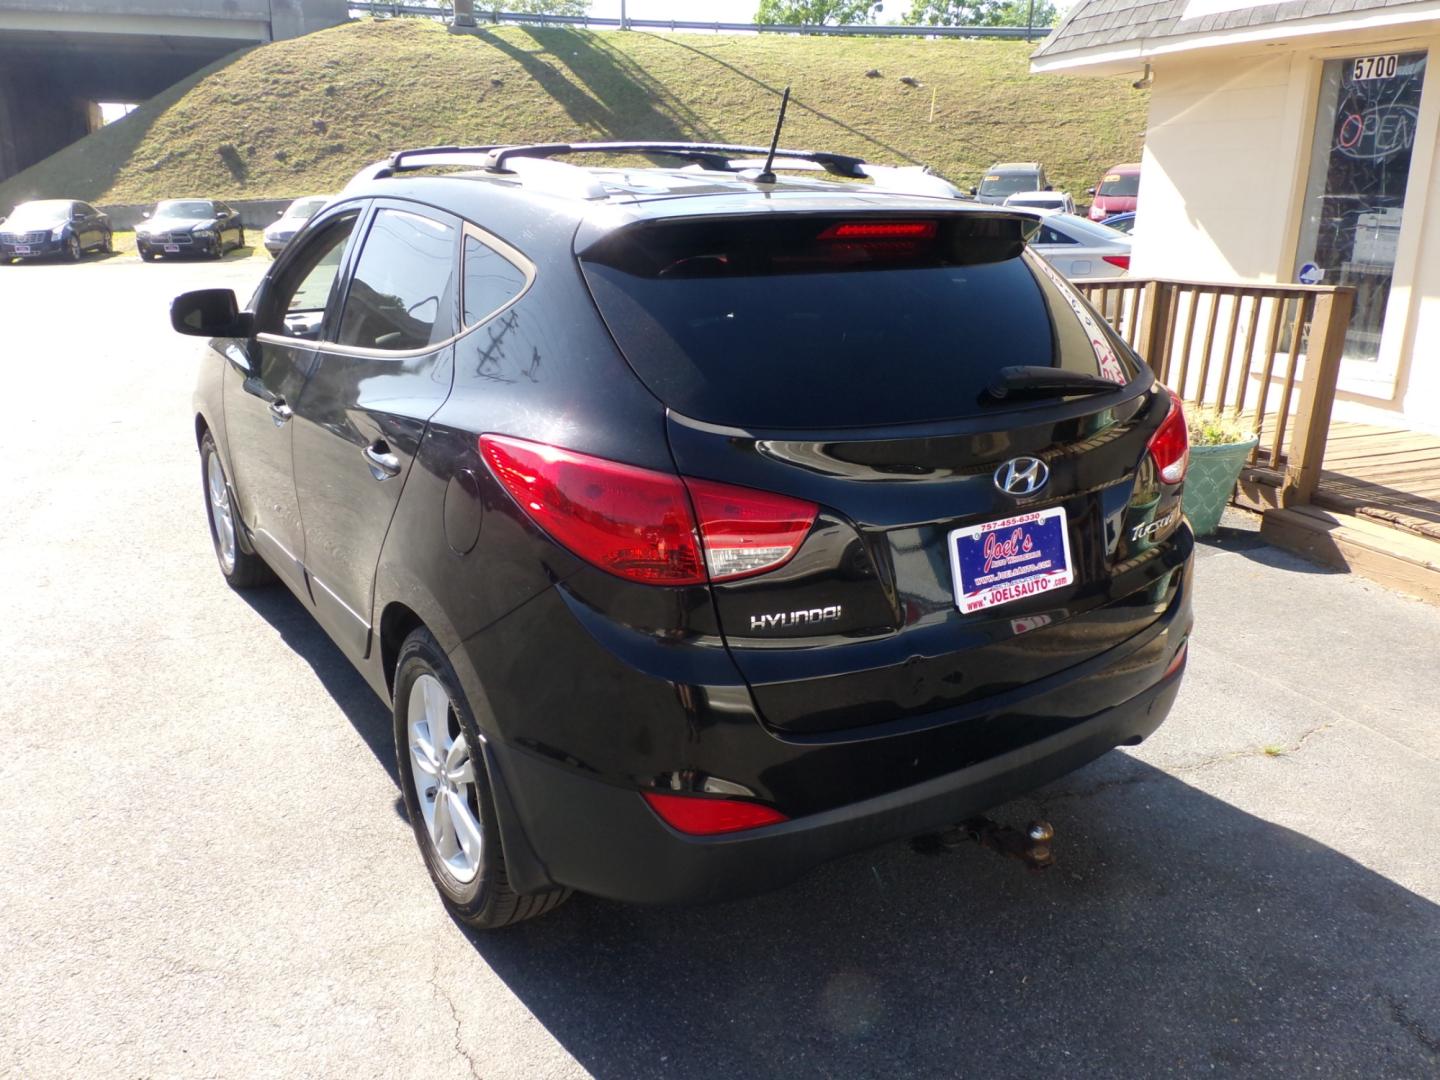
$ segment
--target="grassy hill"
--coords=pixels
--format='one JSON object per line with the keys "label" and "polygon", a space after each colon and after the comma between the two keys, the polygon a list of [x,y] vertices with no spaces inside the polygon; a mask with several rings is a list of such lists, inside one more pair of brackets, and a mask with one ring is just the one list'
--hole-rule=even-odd
{"label": "grassy hill", "polygon": [[145,202],[168,196],[278,197],[339,189],[356,169],[396,148],[437,143],[652,138],[767,142],[781,88],[794,86],[783,144],[850,152],[881,163],[923,163],[968,186],[995,160],[1040,160],[1056,185],[1080,194],[1112,163],[1138,159],[1148,97],[1121,80],[1029,76],[1024,42],[767,36],[671,35],[509,27],[456,36],[434,21],[364,21],[234,54],[150,101],[135,112],[0,185],[0,209],[32,196],[72,196],[99,202]]}

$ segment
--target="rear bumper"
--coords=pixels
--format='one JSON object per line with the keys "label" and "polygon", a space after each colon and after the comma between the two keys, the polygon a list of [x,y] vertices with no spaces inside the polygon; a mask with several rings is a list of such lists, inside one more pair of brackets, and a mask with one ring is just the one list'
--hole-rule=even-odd
{"label": "rear bumper", "polygon": [[1133,698],[1037,742],[928,781],[770,827],[720,837],[689,837],[666,826],[652,813],[638,792],[586,777],[524,750],[492,744],[493,762],[500,776],[498,797],[514,817],[505,839],[507,855],[523,844],[541,880],[522,883],[533,888],[552,883],[631,903],[682,903],[718,900],[760,892],[785,884],[818,865],[842,855],[938,829],[973,816],[1071,772],[1118,745],[1138,743],[1158,728],[1172,707],[1184,667]]}

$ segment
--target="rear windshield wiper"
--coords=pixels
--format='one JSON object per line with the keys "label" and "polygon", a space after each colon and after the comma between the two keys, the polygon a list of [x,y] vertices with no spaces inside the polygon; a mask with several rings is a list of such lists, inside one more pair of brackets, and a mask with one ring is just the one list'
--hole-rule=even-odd
{"label": "rear windshield wiper", "polygon": [[998,400],[1020,396],[1060,396],[1107,393],[1123,390],[1123,384],[1117,383],[1100,375],[1042,366],[1020,365],[1000,368],[983,392],[989,397]]}

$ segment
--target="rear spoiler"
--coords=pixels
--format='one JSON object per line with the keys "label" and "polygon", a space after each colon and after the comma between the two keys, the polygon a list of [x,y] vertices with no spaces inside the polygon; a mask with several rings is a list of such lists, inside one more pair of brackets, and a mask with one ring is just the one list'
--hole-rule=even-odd
{"label": "rear spoiler", "polygon": [[[574,251],[582,260],[609,265],[642,276],[669,272],[688,248],[698,255],[714,256],[716,251],[730,246],[728,238],[716,231],[733,229],[737,235],[748,230],[764,230],[769,235],[784,235],[791,246],[783,250],[813,255],[827,249],[840,255],[844,246],[883,245],[888,254],[902,260],[911,255],[926,263],[940,250],[951,265],[975,265],[1016,259],[1040,226],[1040,216],[998,207],[948,206],[939,202],[934,207],[913,205],[902,208],[848,207],[830,209],[814,204],[787,210],[771,204],[748,211],[736,211],[733,204],[720,213],[678,213],[617,219],[613,214],[591,216],[582,223],[575,236]],[[935,222],[936,228],[913,240],[883,236],[847,238],[841,229],[861,223],[881,225],[887,223]],[[909,251],[898,250],[896,244],[911,243]],[[932,242],[946,244],[936,249]]]}

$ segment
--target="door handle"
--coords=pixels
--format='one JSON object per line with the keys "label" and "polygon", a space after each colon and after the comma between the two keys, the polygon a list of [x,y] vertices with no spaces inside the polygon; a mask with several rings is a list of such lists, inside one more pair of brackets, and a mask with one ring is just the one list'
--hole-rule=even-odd
{"label": "door handle", "polygon": [[399,458],[389,450],[388,445],[382,440],[363,448],[363,454],[369,465],[371,473],[374,479],[381,481],[398,475],[401,470],[401,466]]}
{"label": "door handle", "polygon": [[269,403],[268,407],[274,423],[276,427],[281,427],[291,419],[293,412],[283,399],[277,399]]}

